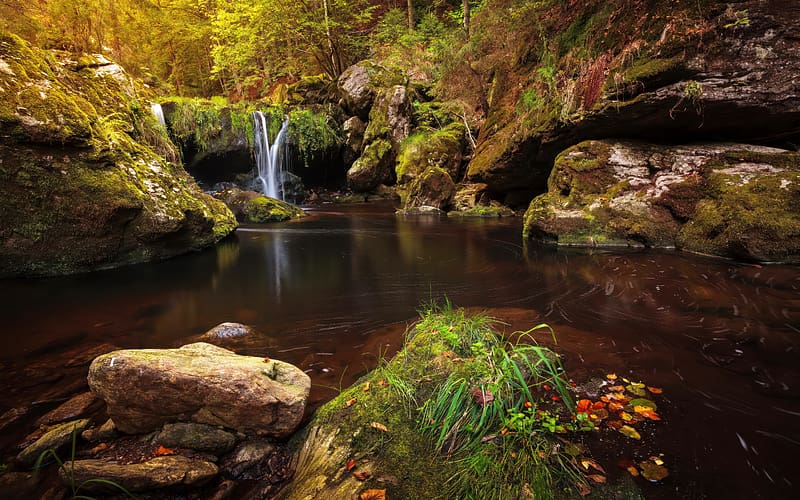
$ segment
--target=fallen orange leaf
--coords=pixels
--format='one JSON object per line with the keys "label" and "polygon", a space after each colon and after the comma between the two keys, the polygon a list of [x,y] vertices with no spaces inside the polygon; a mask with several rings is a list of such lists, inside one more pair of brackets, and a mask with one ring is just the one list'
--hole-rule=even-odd
{"label": "fallen orange leaf", "polygon": [[347,461],[346,465],[346,469],[347,471],[351,471],[355,468],[357,463],[356,462],[354,459],[351,459]]}
{"label": "fallen orange leaf", "polygon": [[616,412],[622,410],[624,407],[624,405],[620,403],[614,402],[613,401],[608,403],[608,410]]}
{"label": "fallen orange leaf", "polygon": [[379,489],[370,489],[372,490],[367,490],[363,492],[359,495],[359,500],[386,500],[386,489],[377,490]]}
{"label": "fallen orange leaf", "polygon": [[577,482],[576,484],[578,488],[580,495],[585,497],[591,493],[591,489],[590,488],[586,483],[582,482]]}
{"label": "fallen orange leaf", "polygon": [[371,386],[370,383],[371,382],[366,382],[366,383],[363,388],[364,393],[365,392],[369,391]]}
{"label": "fallen orange leaf", "polygon": [[560,401],[561,399],[561,397],[557,395],[552,395],[550,399],[553,401]]}
{"label": "fallen orange leaf", "polygon": [[174,455],[175,453],[173,449],[167,448],[161,445],[160,444],[155,453],[156,456]]}
{"label": "fallen orange leaf", "polygon": [[662,394],[664,389],[660,388],[647,386],[647,390],[652,393],[655,394]]}
{"label": "fallen orange leaf", "polygon": [[525,409],[526,408],[530,408],[532,407],[532,403],[531,402],[526,400],[524,404]]}
{"label": "fallen orange leaf", "polygon": [[598,401],[599,402],[594,402],[592,405],[592,409],[595,410],[597,410],[602,409],[606,407],[606,405],[604,402]]}
{"label": "fallen orange leaf", "polygon": [[616,380],[618,378],[616,374],[607,374],[606,377],[607,379],[612,380]]}
{"label": "fallen orange leaf", "polygon": [[352,398],[346,402],[346,407],[348,407],[348,408],[354,405],[357,401],[357,399],[356,398]]}
{"label": "fallen orange leaf", "polygon": [[271,360],[269,357],[265,357],[263,360],[264,363],[268,363],[272,361]]}
{"label": "fallen orange leaf", "polygon": [[378,383],[378,386],[383,387],[385,387],[389,385],[387,381],[385,379],[381,379]]}
{"label": "fallen orange leaf", "polygon": [[616,385],[608,388],[610,391],[619,392],[623,392],[625,389],[625,387],[621,385]]}
{"label": "fallen orange leaf", "polygon": [[591,401],[587,399],[583,399],[578,401],[576,411],[579,413],[584,413],[588,411],[592,406],[592,401]]}
{"label": "fallen orange leaf", "polygon": [[637,468],[636,467],[631,465],[625,469],[634,477],[638,477],[639,476],[639,472]]}

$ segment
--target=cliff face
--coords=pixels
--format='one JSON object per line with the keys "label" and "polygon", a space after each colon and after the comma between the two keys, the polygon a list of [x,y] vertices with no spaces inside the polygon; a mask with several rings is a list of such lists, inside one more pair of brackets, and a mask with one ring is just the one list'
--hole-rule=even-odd
{"label": "cliff face", "polygon": [[800,5],[787,0],[724,2],[618,0],[609,2],[551,2],[531,14],[540,20],[530,25],[529,43],[518,43],[504,67],[495,68],[490,88],[488,112],[468,174],[470,180],[487,183],[493,192],[500,194],[516,191],[543,192],[554,157],[569,146],[588,139],[618,138],[677,144],[698,141],[729,141],[785,146],[800,140],[800,91],[796,80],[800,70]]}
{"label": "cliff face", "polygon": [[101,56],[84,56],[77,60],[33,48],[14,35],[0,34],[0,215],[0,276],[64,274],[166,258],[213,244],[236,228],[235,218],[223,204],[204,194],[180,166],[166,161],[163,154],[172,152],[169,141],[151,117],[144,90],[119,67]]}

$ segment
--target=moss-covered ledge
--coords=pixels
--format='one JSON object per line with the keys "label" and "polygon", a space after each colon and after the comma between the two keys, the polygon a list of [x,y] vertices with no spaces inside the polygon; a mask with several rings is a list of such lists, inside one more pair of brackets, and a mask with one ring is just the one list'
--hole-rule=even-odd
{"label": "moss-covered ledge", "polygon": [[[405,347],[390,362],[382,361],[380,366],[320,409],[305,429],[292,438],[294,479],[277,497],[282,499],[361,498],[370,490],[383,490],[387,498],[580,498],[582,494],[591,494],[591,498],[607,498],[612,490],[625,489],[623,498],[641,498],[627,478],[612,487],[591,483],[576,466],[588,453],[579,445],[568,445],[573,436],[562,433],[557,440],[553,432],[577,432],[594,429],[587,416],[575,412],[575,405],[557,355],[548,349],[529,344],[511,345],[491,329],[492,319],[447,306],[423,310],[420,321],[408,332]],[[543,324],[519,335],[531,343],[537,327],[550,336]],[[555,397],[543,390],[554,390],[563,396]]]}
{"label": "moss-covered ledge", "polygon": [[800,154],[773,148],[731,143],[666,146],[635,142],[586,141],[564,151],[557,158],[548,182],[548,192],[534,199],[525,214],[524,238],[571,246],[637,246],[676,248],[699,253],[754,261],[800,263]]}

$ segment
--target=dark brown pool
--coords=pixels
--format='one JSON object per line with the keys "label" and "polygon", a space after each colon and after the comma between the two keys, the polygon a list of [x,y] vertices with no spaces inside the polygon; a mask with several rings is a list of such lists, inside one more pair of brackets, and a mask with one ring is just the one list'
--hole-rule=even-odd
{"label": "dark brown pool", "polygon": [[78,387],[85,372],[83,357],[108,347],[173,347],[187,342],[223,320],[253,325],[261,334],[237,344],[237,352],[269,356],[297,364],[312,376],[314,405],[323,402],[375,364],[376,353],[395,353],[421,304],[447,296],[456,305],[484,310],[510,324],[509,329],[546,321],[555,328],[570,374],[578,380],[614,372],[665,389],[658,408],[664,419],[627,450],[608,449],[600,455],[607,468],[614,468],[617,459],[646,459],[651,453],[662,453],[672,475],[661,484],[652,486],[637,478],[649,498],[788,498],[800,483],[797,461],[800,449],[800,267],[755,266],[670,252],[608,252],[570,251],[522,244],[520,221],[460,221],[437,216],[403,217],[370,206],[315,209],[311,217],[290,223],[244,227],[216,249],[164,262],[65,278],[0,282],[0,370],[0,414],[13,407],[29,407],[29,416],[0,434],[1,462],[7,460],[26,425]]}

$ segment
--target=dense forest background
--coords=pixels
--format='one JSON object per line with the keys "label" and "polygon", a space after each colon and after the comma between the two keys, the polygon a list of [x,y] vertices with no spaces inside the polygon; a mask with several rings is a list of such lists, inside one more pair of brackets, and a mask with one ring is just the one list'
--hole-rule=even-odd
{"label": "dense forest background", "polygon": [[[281,83],[290,83],[305,75],[326,75],[334,79],[349,65],[366,57],[377,57],[389,61],[417,61],[430,72],[438,62],[450,61],[469,41],[470,15],[480,17],[483,3],[457,0],[247,0],[234,2],[221,0],[89,0],[78,2],[70,0],[10,0],[0,4],[0,27],[15,33],[43,48],[82,52],[103,53],[122,64],[128,71],[161,89],[163,93],[191,96],[226,95],[233,99],[256,98],[268,95]],[[502,43],[502,37],[512,34],[500,29],[478,43]],[[503,1],[494,7],[512,8],[514,4],[534,6],[540,2]]]}

